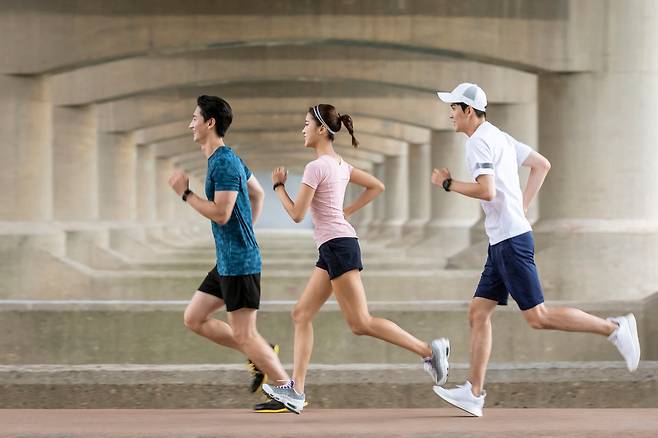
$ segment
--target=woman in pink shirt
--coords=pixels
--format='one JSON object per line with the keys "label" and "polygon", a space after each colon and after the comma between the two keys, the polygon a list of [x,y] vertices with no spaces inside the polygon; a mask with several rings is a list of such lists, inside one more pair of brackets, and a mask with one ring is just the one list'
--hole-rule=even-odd
{"label": "woman in pink shirt", "polygon": [[[295,222],[301,222],[310,206],[314,227],[314,237],[319,253],[319,259],[306,287],[292,312],[295,329],[294,344],[294,371],[292,380],[281,386],[263,385],[264,390],[268,396],[283,403],[291,412],[300,413],[304,405],[304,383],[313,345],[313,318],[333,292],[344,316],[353,333],[357,335],[369,335],[402,347],[423,357],[425,368],[437,385],[446,381],[448,370],[449,342],[443,338],[432,341],[429,345],[411,335],[389,320],[374,317],[369,314],[365,293],[360,273],[362,269],[360,248],[355,230],[346,219],[372,200],[384,190],[382,182],[366,172],[352,167],[335,152],[332,143],[337,132],[345,126],[352,138],[352,144],[356,149],[358,142],[354,136],[352,120],[348,114],[340,115],[332,105],[321,104],[309,108],[302,132],[304,136],[304,146],[315,150],[317,158],[305,167],[301,186],[295,201],[291,200],[285,189],[287,171],[282,167],[276,168],[272,174],[273,187],[286,211]],[[351,205],[342,208],[347,185],[351,182],[366,188]]]}

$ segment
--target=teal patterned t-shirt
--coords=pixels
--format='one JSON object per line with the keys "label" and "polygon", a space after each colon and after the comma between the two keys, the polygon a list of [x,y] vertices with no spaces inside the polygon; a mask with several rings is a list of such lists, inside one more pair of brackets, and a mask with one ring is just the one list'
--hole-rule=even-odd
{"label": "teal patterned t-shirt", "polygon": [[229,221],[224,226],[211,221],[211,225],[216,247],[217,269],[219,275],[226,276],[249,275],[261,272],[261,255],[255,236],[252,223],[252,213],[247,186],[247,181],[252,173],[230,147],[222,146],[215,150],[208,160],[208,169],[205,187],[206,195],[208,200],[213,200],[215,191],[238,191],[237,198]]}

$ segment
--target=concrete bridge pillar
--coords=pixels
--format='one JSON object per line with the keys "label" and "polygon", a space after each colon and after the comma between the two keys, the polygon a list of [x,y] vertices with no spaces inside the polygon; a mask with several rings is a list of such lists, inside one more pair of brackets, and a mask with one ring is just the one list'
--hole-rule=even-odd
{"label": "concrete bridge pillar", "polygon": [[385,222],[385,227],[386,237],[395,238],[399,238],[402,234],[402,228],[409,219],[409,160],[408,149],[399,155],[386,157],[385,163],[386,171],[386,189],[384,193],[386,199]]}
{"label": "concrete bridge pillar", "polygon": [[[470,227],[478,220],[480,207],[477,201],[452,193],[447,193],[441,188],[430,185],[431,195],[431,216],[430,221],[426,227],[426,241],[423,245],[432,251],[448,256],[470,245]],[[454,178],[466,181],[470,180],[465,168],[464,159],[464,144],[466,137],[462,134],[457,134],[451,131],[433,131],[431,141],[431,168],[448,167]]]}
{"label": "concrete bridge pillar", "polygon": [[72,220],[96,220],[99,214],[98,191],[98,156],[97,145],[96,116],[94,108],[90,106],[83,107],[55,107],[53,111],[53,155],[52,159],[53,169],[54,218],[61,221]]}
{"label": "concrete bridge pillar", "polygon": [[52,108],[47,79],[40,77],[24,77],[0,75],[0,125],[2,158],[0,162],[0,207],[0,220],[15,221],[38,221],[51,219],[53,208],[53,177],[51,160],[52,154]]}
{"label": "concrete bridge pillar", "polygon": [[409,207],[409,219],[404,227],[405,237],[411,240],[416,240],[423,237],[424,228],[430,220],[431,214],[431,193],[430,178],[432,170],[431,165],[431,146],[428,142],[424,144],[409,144],[409,185],[408,189]]}
{"label": "concrete bridge pillar", "polygon": [[128,221],[135,220],[137,216],[136,212],[137,188],[137,151],[136,146],[130,134],[117,134],[99,133],[98,138],[99,172],[99,209],[101,220],[117,220]]}
{"label": "concrete bridge pillar", "polygon": [[656,109],[658,98],[658,14],[654,2],[649,0],[635,0],[627,2],[608,2],[607,20],[608,36],[603,64],[598,71],[574,74],[542,74],[539,78],[539,146],[553,165],[540,196],[539,222],[535,225],[539,241],[545,249],[539,258],[539,265],[546,278],[546,288],[553,292],[553,299],[618,299],[618,291],[624,290],[624,299],[638,298],[658,289],[658,161]]}

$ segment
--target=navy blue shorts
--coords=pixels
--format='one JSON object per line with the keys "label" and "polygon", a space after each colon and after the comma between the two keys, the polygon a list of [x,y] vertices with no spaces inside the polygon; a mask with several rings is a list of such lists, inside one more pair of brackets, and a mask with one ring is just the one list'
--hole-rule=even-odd
{"label": "navy blue shorts", "polygon": [[497,301],[499,305],[506,305],[510,294],[521,310],[528,310],[544,302],[544,298],[534,260],[534,241],[532,232],[528,232],[489,246],[487,260],[476,291],[474,296]]}
{"label": "navy blue shorts", "polygon": [[331,280],[347,272],[356,269],[363,270],[360,247],[357,238],[345,237],[332,239],[322,244],[319,248],[319,258],[316,264],[317,267],[327,271]]}

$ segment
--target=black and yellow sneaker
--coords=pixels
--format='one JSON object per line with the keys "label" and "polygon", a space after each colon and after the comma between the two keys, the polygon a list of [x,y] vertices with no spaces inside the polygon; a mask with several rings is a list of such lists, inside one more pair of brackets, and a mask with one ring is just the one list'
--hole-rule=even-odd
{"label": "black and yellow sneaker", "polygon": [[[255,364],[248,358],[246,365],[252,375],[252,380],[250,390],[252,393],[256,393],[262,386],[262,384],[267,383],[267,376],[257,368]],[[278,356],[280,348],[278,344],[269,344]]]}
{"label": "black and yellow sneaker", "polygon": [[[268,399],[268,401],[254,405],[253,411],[257,413],[283,413],[290,412],[281,402],[274,400]],[[304,402],[304,406],[308,405],[308,402]]]}

